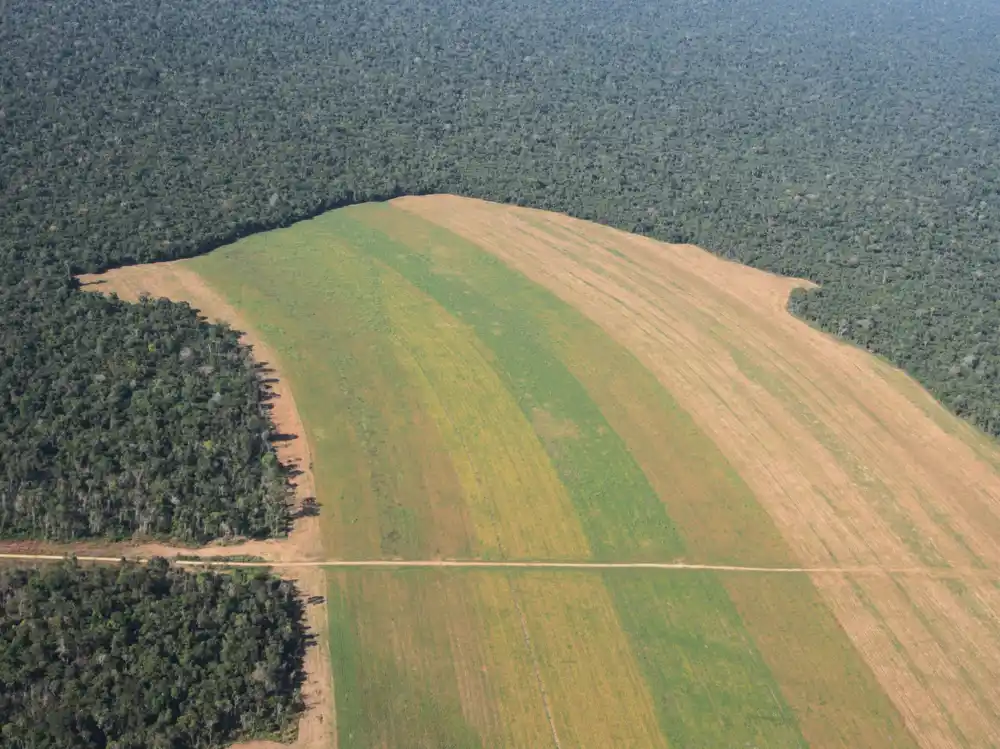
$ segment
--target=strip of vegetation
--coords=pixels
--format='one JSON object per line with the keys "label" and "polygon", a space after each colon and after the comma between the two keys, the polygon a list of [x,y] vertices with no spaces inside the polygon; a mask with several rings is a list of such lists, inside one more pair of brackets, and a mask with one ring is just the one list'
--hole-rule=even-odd
{"label": "strip of vegetation", "polygon": [[240,740],[285,736],[294,731],[294,720],[302,708],[300,695],[305,641],[302,606],[294,585],[261,572],[189,573],[172,568],[161,558],[147,565],[79,566],[71,562],[31,569],[0,569],[0,745],[10,749],[100,749],[111,746],[156,749],[212,749]]}
{"label": "strip of vegetation", "polygon": [[174,561],[217,563],[231,562],[242,563],[253,563],[260,562],[266,565],[268,563],[266,559],[258,555],[242,555],[206,556],[187,554],[179,554],[173,557]]}
{"label": "strip of vegetation", "polygon": [[[248,233],[289,223],[334,206],[408,193],[451,192],[557,210],[670,240],[688,241],[761,268],[806,276],[824,285],[793,300],[797,313],[902,365],[954,410],[993,435],[1000,435],[1000,169],[1000,89],[994,55],[1000,15],[993,0],[955,0],[945,11],[929,0],[797,0],[705,2],[515,0],[486,4],[368,0],[304,4],[287,0],[165,0],[159,3],[10,0],[0,30],[0,427],[2,533],[57,537],[146,531],[188,538],[273,531],[275,523],[216,517],[218,497],[253,518],[269,513],[254,386],[221,361],[210,385],[181,374],[170,341],[184,342],[203,361],[219,334],[160,304],[135,308],[84,297],[72,289],[71,272],[199,254]],[[192,510],[182,522],[169,507],[175,497]],[[154,497],[155,512],[129,498],[140,491]],[[195,391],[193,405],[177,395],[180,381]],[[218,394],[222,408],[202,403]]]}

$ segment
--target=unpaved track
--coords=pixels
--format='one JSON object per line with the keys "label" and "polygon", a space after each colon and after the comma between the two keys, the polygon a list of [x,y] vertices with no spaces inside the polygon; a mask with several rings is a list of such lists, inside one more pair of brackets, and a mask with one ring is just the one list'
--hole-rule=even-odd
{"label": "unpaved track", "polygon": [[[274,566],[280,569],[326,568],[335,569],[407,569],[411,568],[462,569],[611,570],[621,569],[702,572],[798,574],[871,575],[895,575],[950,579],[962,579],[977,577],[1000,581],[1000,570],[917,567],[888,568],[884,567],[781,567],[693,564],[678,562],[616,562],[509,560],[460,560],[454,559],[410,560],[376,559],[372,560],[292,560],[270,561],[263,558],[259,561],[231,561],[207,556],[200,559],[176,559],[171,562],[177,566],[243,568]],[[0,559],[27,561],[58,561],[66,559],[72,552],[68,551],[64,554],[42,554],[0,553]],[[123,561],[147,562],[150,557],[73,556],[77,561],[92,563],[119,563]],[[242,547],[230,547],[230,552],[241,551]],[[172,549],[174,553],[190,553],[184,550]]]}
{"label": "unpaved track", "polygon": [[[301,718],[296,742],[291,745],[268,741],[253,741],[234,745],[232,749],[314,749],[331,749],[337,747],[336,716],[328,637],[329,629],[325,599],[327,593],[326,578],[320,564],[302,563],[323,558],[322,534],[319,516],[298,517],[286,539],[248,541],[235,545],[215,545],[194,549],[178,548],[156,543],[101,546],[130,558],[144,559],[153,556],[174,557],[178,555],[198,556],[208,560],[217,556],[240,555],[266,557],[276,573],[295,581],[304,597],[324,602],[306,606],[306,625],[316,636],[314,645],[307,649],[304,666],[306,673],[303,696],[307,709]],[[177,261],[122,268],[105,274],[80,276],[79,280],[86,290],[116,294],[123,299],[135,301],[143,294],[187,302],[210,321],[227,323],[244,333],[241,341],[252,346],[255,360],[267,367],[273,399],[269,401],[272,419],[280,432],[297,436],[275,444],[280,461],[298,471],[294,479],[296,504],[316,497],[310,448],[290,387],[280,374],[277,355],[230,304],[193,271]],[[46,555],[18,554],[0,554],[0,559],[44,559]],[[77,555],[80,561],[110,561],[118,557]],[[193,566],[197,563],[174,560],[178,566]],[[297,560],[289,567],[288,560]]]}
{"label": "unpaved track", "polygon": [[[669,245],[557,214],[444,195],[396,199],[390,205],[424,218],[476,244],[579,310],[637,357],[719,447],[765,509],[904,718],[911,733],[923,747],[1000,746],[1000,590],[988,570],[1000,570],[1000,449],[936,405],[911,379],[867,353],[813,329],[787,312],[788,293],[807,282],[771,275],[732,263],[690,245]],[[822,575],[821,570],[921,570],[927,575]],[[929,570],[950,567],[952,578]]]}

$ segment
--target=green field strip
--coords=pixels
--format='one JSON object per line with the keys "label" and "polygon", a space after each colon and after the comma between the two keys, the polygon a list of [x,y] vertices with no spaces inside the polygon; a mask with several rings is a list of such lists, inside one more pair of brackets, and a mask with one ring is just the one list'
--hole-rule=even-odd
{"label": "green field strip", "polygon": [[199,260],[197,270],[239,306],[292,363],[288,371],[314,445],[317,485],[322,496],[337,499],[326,515],[331,547],[339,556],[469,557],[587,558],[588,546],[571,502],[533,428],[492,369],[487,348],[431,300],[377,260],[354,253],[316,222],[308,222],[267,242],[246,240],[211,256],[212,264]]}
{"label": "green field strip", "polygon": [[608,590],[612,593],[623,628],[628,634],[655,699],[662,729],[671,745],[694,749],[709,749],[722,746],[801,747],[807,746],[798,727],[797,716],[785,701],[783,686],[775,679],[715,574],[707,572],[675,577],[646,571],[616,570],[602,573]]}
{"label": "green field strip", "polygon": [[[945,616],[942,622],[932,607],[921,606],[916,597],[921,591],[912,587],[927,583],[923,581],[913,581],[893,575],[892,580],[899,597],[909,608],[915,618],[935,642],[952,664],[959,680],[972,700],[983,714],[992,722],[998,717],[998,707],[980,687],[980,684],[994,681],[995,675],[989,667],[983,668],[984,664],[973,659],[970,663],[963,663],[963,650],[976,646],[974,642],[962,642],[962,637],[955,629],[955,619],[951,616]],[[933,581],[931,585],[948,588],[944,581]],[[968,612],[968,607],[953,599],[953,602]],[[991,633],[986,637],[977,638],[979,642],[987,641],[987,637],[994,635]]]}
{"label": "green field strip", "polygon": [[623,560],[671,558],[682,550],[676,530],[645,476],[584,388],[558,357],[554,343],[539,325],[539,319],[554,314],[583,321],[579,314],[475,246],[419,218],[384,205],[356,206],[323,216],[329,228],[357,249],[388,264],[473,330],[492,355],[492,361],[527,418],[532,420],[575,506],[595,558]]}
{"label": "green field strip", "polygon": [[859,747],[916,749],[917,745],[906,728],[901,715],[882,689],[871,669],[858,652],[806,574],[779,576],[763,574],[732,575],[723,572],[717,574],[724,584],[746,630],[797,717],[801,731],[811,746],[853,748]]}
{"label": "green field strip", "polygon": [[476,747],[481,745],[480,735],[465,721],[457,694],[443,695],[441,681],[426,683],[427,674],[410,674],[390,657],[374,658],[362,642],[358,629],[367,622],[355,620],[355,614],[346,597],[338,588],[332,587],[327,603],[331,626],[330,639],[332,665],[334,674],[338,744],[355,747],[402,746],[404,738],[412,746],[433,746]]}
{"label": "green field strip", "polygon": [[660,383],[632,354],[589,326],[565,324],[551,317],[544,321],[570,370],[585,387],[617,434],[621,436],[663,502],[685,542],[685,560],[690,562],[755,566],[794,566],[798,563],[769,515],[715,444],[700,429]]}

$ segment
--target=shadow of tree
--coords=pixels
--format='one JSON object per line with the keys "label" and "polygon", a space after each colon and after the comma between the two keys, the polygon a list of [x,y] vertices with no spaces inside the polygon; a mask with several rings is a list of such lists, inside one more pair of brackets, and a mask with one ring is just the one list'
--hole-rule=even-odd
{"label": "shadow of tree", "polygon": [[305,517],[311,517],[318,516],[320,512],[320,505],[314,496],[303,499],[299,508],[291,516],[293,520]]}

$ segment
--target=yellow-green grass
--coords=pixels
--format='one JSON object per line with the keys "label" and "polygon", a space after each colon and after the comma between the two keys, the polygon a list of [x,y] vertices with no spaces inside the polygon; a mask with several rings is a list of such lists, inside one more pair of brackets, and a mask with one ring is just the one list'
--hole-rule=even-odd
{"label": "yellow-green grass", "polygon": [[319,495],[331,505],[324,512],[331,551],[346,558],[451,556],[497,558],[504,556],[554,558],[587,557],[587,543],[566,492],[534,430],[491,366],[490,354],[468,330],[388,267],[347,247],[319,221],[288,231],[257,236],[192,262],[198,272],[231,299],[279,351],[298,400],[315,452],[315,471]]}
{"label": "yellow-green grass", "polygon": [[340,747],[411,747],[548,746],[551,742],[551,731],[538,687],[533,664],[507,578],[501,574],[473,574],[413,571],[405,572],[351,572],[332,575],[328,607]]}
{"label": "yellow-green grass", "polygon": [[623,560],[674,558],[683,552],[683,544],[663,504],[622,439],[560,355],[561,342],[549,333],[547,319],[585,328],[595,339],[607,340],[602,331],[559,300],[469,243],[420,219],[386,205],[364,205],[325,215],[339,236],[365,254],[386,263],[469,328],[490,351],[493,365],[526,417],[531,419],[576,509],[595,559]]}
{"label": "yellow-green grass", "polygon": [[704,575],[676,578],[648,573],[423,571],[347,572],[334,574],[328,600],[340,743],[354,747],[555,746],[555,735],[563,747],[626,747],[805,746],[795,719],[728,601],[705,597]]}
{"label": "yellow-green grass", "polygon": [[[622,561],[683,559],[711,563],[794,565],[796,561],[769,518],[713,443],[636,359],[583,316],[476,246],[389,204],[339,210],[288,229],[249,238],[190,263],[195,270],[231,300],[280,354],[311,439],[329,556],[565,558]],[[776,594],[747,601],[758,582],[737,588],[708,573],[677,580],[668,573],[618,570],[608,576],[569,574],[339,572],[330,590],[331,627],[341,746],[542,746],[553,740],[540,693],[532,704],[522,684],[537,666],[562,745],[587,745],[587,736],[622,746],[802,745],[803,736],[817,746],[863,746],[872,735],[906,747],[910,738],[871,674],[804,576],[793,588],[794,603]],[[517,637],[523,612],[533,649]],[[843,671],[818,671],[815,665],[836,660]],[[601,677],[598,693],[577,684]],[[475,675],[485,666],[492,679],[487,686]]]}
{"label": "yellow-green grass", "polygon": [[667,746],[660,725],[653,695],[628,636],[621,626],[614,601],[598,574],[571,572],[567,573],[520,573],[510,575],[512,593],[522,612],[555,728],[562,747],[639,747],[653,749]]}
{"label": "yellow-green grass", "polygon": [[749,746],[794,747],[805,746],[795,713],[790,709],[780,687],[768,669],[738,613],[712,572],[698,572],[685,575],[665,575],[647,571],[615,570],[604,574],[607,589],[613,593],[624,629],[628,632],[657,700],[663,728],[673,747]]}

